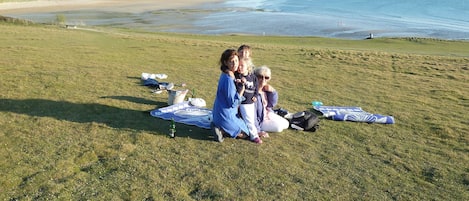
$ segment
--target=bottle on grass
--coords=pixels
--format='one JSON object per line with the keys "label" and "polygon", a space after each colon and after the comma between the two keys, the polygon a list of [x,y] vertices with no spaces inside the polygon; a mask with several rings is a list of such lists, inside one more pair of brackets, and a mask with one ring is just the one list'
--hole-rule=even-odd
{"label": "bottle on grass", "polygon": [[176,128],[174,119],[172,117],[169,131],[169,135],[171,138],[175,138],[176,136]]}

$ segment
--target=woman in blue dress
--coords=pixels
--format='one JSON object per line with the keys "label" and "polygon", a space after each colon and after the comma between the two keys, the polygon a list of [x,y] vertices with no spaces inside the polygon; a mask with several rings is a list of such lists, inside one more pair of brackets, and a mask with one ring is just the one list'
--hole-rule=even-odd
{"label": "woman in blue dress", "polygon": [[236,72],[238,68],[239,60],[236,49],[227,49],[222,54],[220,60],[220,69],[222,72],[219,78],[216,96],[214,103],[213,110],[212,132],[216,141],[221,142],[223,141],[223,136],[229,136],[233,138],[247,138],[249,131],[245,123],[238,114],[238,108],[243,100],[244,88],[238,94],[236,87],[234,80],[235,80],[234,72]]}

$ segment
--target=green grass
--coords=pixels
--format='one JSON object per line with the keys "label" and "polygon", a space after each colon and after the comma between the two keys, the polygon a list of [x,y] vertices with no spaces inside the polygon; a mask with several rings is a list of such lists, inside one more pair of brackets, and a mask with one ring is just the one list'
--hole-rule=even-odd
{"label": "green grass", "polygon": [[[469,61],[468,42],[407,38],[360,40],[346,40],[300,37],[211,36],[144,32],[97,27],[95,31],[69,29],[40,25],[17,25],[0,22],[0,187],[0,200],[469,200]],[[261,146],[248,141],[228,139],[221,143],[214,142],[208,130],[177,123],[178,138],[168,138],[169,122],[149,116],[149,110],[166,106],[167,94],[152,94],[149,88],[141,86],[140,73],[167,73],[169,82],[185,83],[212,107],[219,73],[218,60],[223,49],[237,47],[244,43],[252,45],[254,64],[270,66],[273,71],[271,82],[280,93],[279,106],[292,111],[311,110],[311,100],[321,100],[325,105],[359,106],[369,112],[395,116],[396,124],[392,125],[340,122],[322,119],[320,130],[314,133],[289,130],[271,135]]]}

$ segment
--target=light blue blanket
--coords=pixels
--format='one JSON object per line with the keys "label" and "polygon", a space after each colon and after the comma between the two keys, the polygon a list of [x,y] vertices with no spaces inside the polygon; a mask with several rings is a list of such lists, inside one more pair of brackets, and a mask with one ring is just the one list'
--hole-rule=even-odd
{"label": "light blue blanket", "polygon": [[153,110],[150,112],[151,116],[157,117],[162,119],[169,120],[174,119],[175,122],[181,123],[189,125],[193,125],[201,128],[210,129],[210,125],[212,120],[212,111],[208,109],[194,106],[189,103],[189,101],[184,101],[184,102],[176,104],[166,107]]}
{"label": "light blue blanket", "polygon": [[388,116],[377,114],[373,114],[363,111],[361,107],[353,107],[331,106],[313,106],[314,109],[321,112],[325,117],[330,117],[334,120],[339,121],[347,121],[362,122],[373,123],[392,124],[396,123],[393,116]]}

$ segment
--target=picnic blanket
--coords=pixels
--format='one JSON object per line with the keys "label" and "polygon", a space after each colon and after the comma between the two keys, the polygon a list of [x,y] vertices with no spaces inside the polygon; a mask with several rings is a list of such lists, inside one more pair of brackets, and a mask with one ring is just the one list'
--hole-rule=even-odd
{"label": "picnic blanket", "polygon": [[186,101],[179,103],[166,107],[153,110],[150,112],[151,116],[156,117],[163,119],[168,120],[174,119],[175,122],[196,126],[201,128],[210,129],[210,125],[212,120],[212,111],[209,109],[192,105],[189,101]]}
{"label": "picnic blanket", "polygon": [[313,106],[314,109],[321,112],[325,117],[331,117],[332,120],[341,121],[345,121],[362,122],[371,123],[394,124],[395,122],[393,116],[389,116],[369,113],[365,111],[363,111],[361,107],[354,107],[332,106]]}

